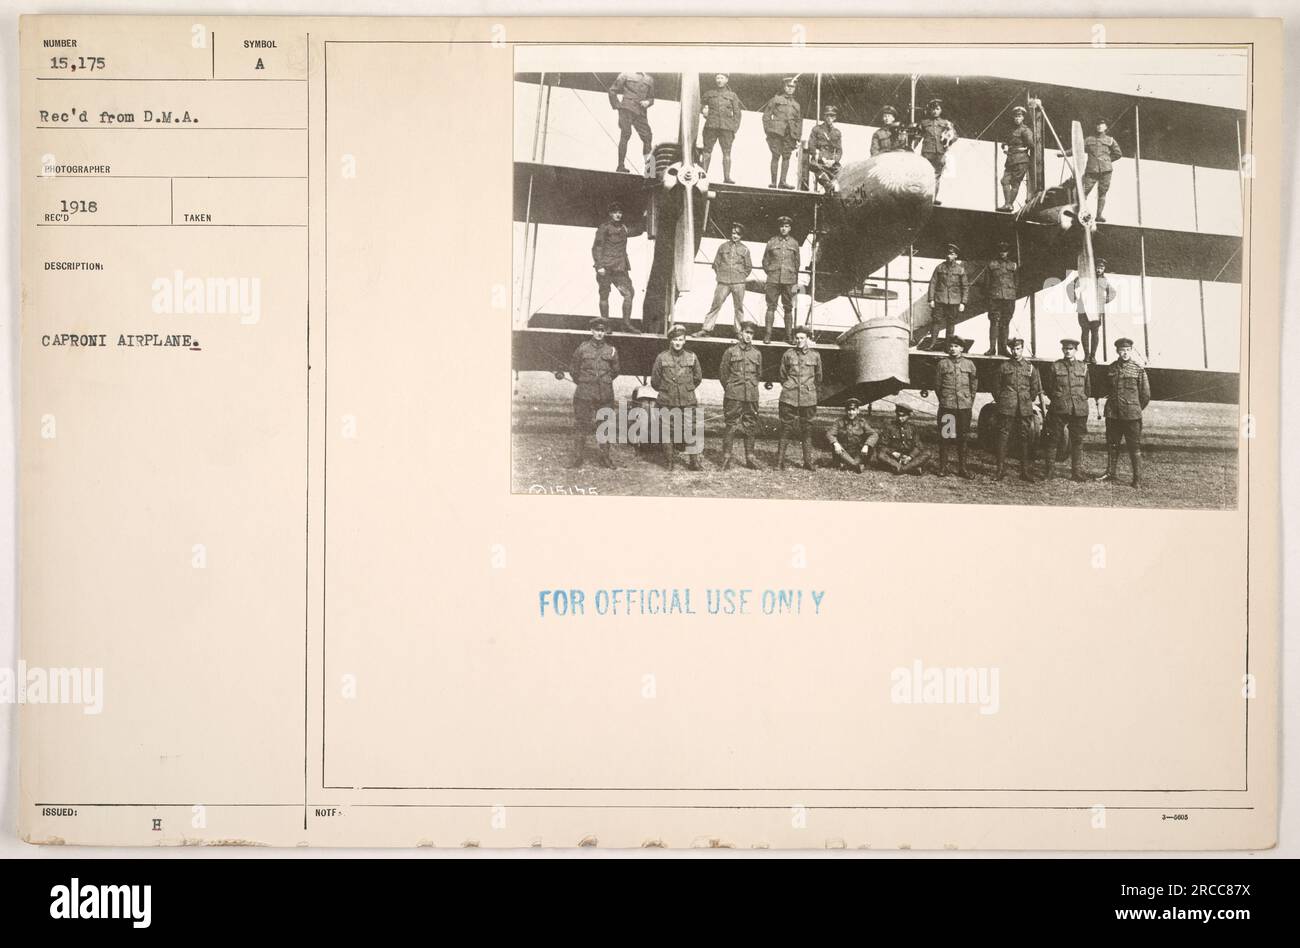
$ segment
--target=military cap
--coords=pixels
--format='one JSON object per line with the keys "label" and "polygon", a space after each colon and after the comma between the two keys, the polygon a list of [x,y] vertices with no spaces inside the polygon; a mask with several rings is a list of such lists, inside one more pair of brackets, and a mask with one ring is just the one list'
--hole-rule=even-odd
{"label": "military cap", "polygon": [[595,317],[589,323],[589,330],[603,330],[607,329],[607,323],[605,319],[601,317]]}
{"label": "military cap", "polygon": [[795,335],[802,334],[806,335],[811,339],[811,330],[805,325],[795,326],[793,331]]}
{"label": "military cap", "polygon": [[732,222],[729,228],[728,233],[732,231],[739,231],[743,235],[744,231],[744,227],[742,223],[738,222]]}
{"label": "military cap", "polygon": [[1132,339],[1126,337],[1122,337],[1118,339],[1114,343],[1116,349],[1125,348],[1132,348],[1134,344]]}
{"label": "military cap", "polygon": [[933,108],[937,106],[941,107],[943,103],[941,98],[935,97],[937,98],[933,98],[927,102],[927,109]]}
{"label": "military cap", "polygon": [[1009,251],[1011,247],[1010,241],[1002,240],[997,243],[997,249],[1000,251]]}
{"label": "military cap", "polygon": [[913,413],[913,409],[906,405],[901,403],[895,403],[895,410],[896,414],[901,414],[910,415]]}
{"label": "military cap", "polygon": [[672,338],[678,336],[683,336],[687,335],[686,330],[681,324],[675,324],[668,330],[668,338]]}
{"label": "military cap", "polygon": [[1078,340],[1071,338],[1065,338],[1060,340],[1060,343],[1063,349],[1071,349],[1078,348],[1079,344]]}
{"label": "military cap", "polygon": [[885,114],[893,114],[897,119],[898,113],[897,109],[891,105],[885,105],[881,111],[882,116]]}
{"label": "military cap", "polygon": [[792,224],[793,222],[791,217],[787,215],[782,215],[777,218],[777,225],[786,224]]}
{"label": "military cap", "polygon": [[1024,340],[1018,337],[1014,337],[1009,339],[1007,344],[1009,348],[1016,348],[1024,346]]}
{"label": "military cap", "polygon": [[739,328],[741,331],[745,330],[756,331],[758,327],[756,323],[752,320],[747,318],[740,323]]}
{"label": "military cap", "polygon": [[622,205],[616,201],[610,203],[607,207],[607,213],[611,213],[617,211],[623,211]]}
{"label": "military cap", "polygon": [[823,108],[823,115],[831,115],[838,116],[838,108],[833,105],[828,105]]}
{"label": "military cap", "polygon": [[1027,114],[1027,109],[1023,106],[1017,105],[1011,110],[1013,115],[1016,114],[1024,115]]}
{"label": "military cap", "polygon": [[860,407],[861,403],[859,398],[850,396],[845,402],[845,408],[847,409]]}

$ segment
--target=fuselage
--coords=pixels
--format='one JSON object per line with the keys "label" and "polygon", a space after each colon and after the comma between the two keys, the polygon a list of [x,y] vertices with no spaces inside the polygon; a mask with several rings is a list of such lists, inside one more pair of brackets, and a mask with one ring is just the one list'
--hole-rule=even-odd
{"label": "fuselage", "polygon": [[823,204],[824,216],[820,224],[824,232],[819,243],[815,296],[818,301],[827,301],[861,286],[866,277],[905,251],[930,215],[935,195],[935,173],[929,161],[912,151],[893,151],[844,165],[838,176],[839,193]]}

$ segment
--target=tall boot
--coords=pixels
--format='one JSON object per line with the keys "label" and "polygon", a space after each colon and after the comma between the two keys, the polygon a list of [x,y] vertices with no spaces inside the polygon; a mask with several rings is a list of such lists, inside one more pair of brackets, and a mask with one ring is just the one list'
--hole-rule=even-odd
{"label": "tall boot", "polygon": [[734,430],[729,427],[724,430],[723,445],[723,457],[721,469],[725,471],[731,466],[734,435]]}
{"label": "tall boot", "polygon": [[666,468],[670,472],[674,469],[675,459],[675,446],[672,441],[667,441],[664,445],[665,460]]}
{"label": "tall boot", "polygon": [[772,154],[770,162],[770,187],[776,188],[778,184],[778,174],[781,160],[779,154]]}
{"label": "tall boot", "polygon": [[1037,478],[1034,475],[1031,468],[1031,438],[1026,434],[1022,434],[1020,448],[1020,479],[1031,483],[1036,482]]}
{"label": "tall boot", "polygon": [[1100,476],[1097,480],[1114,482],[1116,478],[1119,450],[1118,446],[1108,444],[1108,454],[1107,469],[1106,473]]}
{"label": "tall boot", "polygon": [[1077,437],[1072,437],[1070,447],[1071,471],[1071,481],[1081,482],[1088,479],[1082,468],[1082,439]]}
{"label": "tall boot", "polygon": [[754,460],[755,452],[754,448],[755,440],[753,434],[746,434],[744,438],[744,444],[745,462],[746,468],[756,470],[760,468],[759,464]]}
{"label": "tall boot", "polygon": [[973,479],[974,475],[968,468],[966,462],[966,445],[964,439],[958,441],[957,449],[958,457],[958,475],[964,479],[968,480]]}
{"label": "tall boot", "polygon": [[812,437],[810,432],[804,432],[802,441],[803,468],[808,471],[814,470],[812,459]]}
{"label": "tall boot", "polygon": [[574,455],[568,466],[572,469],[578,469],[582,468],[584,462],[585,444],[585,435],[580,434],[574,437],[573,446]]}
{"label": "tall boot", "polygon": [[1142,476],[1142,464],[1140,447],[1136,445],[1129,445],[1129,455],[1132,475],[1131,486],[1136,488],[1141,486]]}
{"label": "tall boot", "polygon": [[777,470],[785,470],[785,460],[787,448],[787,440],[785,431],[782,430],[779,437],[777,459]]}

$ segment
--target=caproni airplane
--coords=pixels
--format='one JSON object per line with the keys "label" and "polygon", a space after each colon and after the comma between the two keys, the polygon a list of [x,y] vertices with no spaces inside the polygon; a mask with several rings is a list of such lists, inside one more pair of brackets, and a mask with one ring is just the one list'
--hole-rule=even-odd
{"label": "caproni airplane", "polygon": [[[935,205],[935,170],[915,151],[887,152],[842,164],[833,193],[810,191],[806,157],[794,191],[713,182],[697,160],[700,76],[656,75],[657,89],[675,90],[681,106],[676,140],[656,144],[644,176],[519,161],[515,165],[514,215],[535,245],[538,223],[596,228],[611,201],[621,202],[629,226],[650,236],[655,250],[642,301],[643,334],[612,334],[625,374],[647,377],[681,295],[689,289],[702,237],[722,235],[718,222],[740,221],[748,241],[767,241],[780,214],[794,218],[793,236],[802,243],[813,234],[811,258],[801,290],[818,304],[842,297],[851,302],[859,321],[847,329],[813,328],[825,370],[822,405],[838,405],[852,395],[867,403],[906,389],[930,390],[938,354],[916,346],[931,333],[934,320],[923,296],[903,314],[862,319],[857,300],[896,299],[897,292],[871,284],[870,276],[900,257],[942,258],[948,242],[960,243],[972,282],[963,321],[987,312],[980,262],[992,259],[999,241],[1012,244],[1022,297],[1077,270],[1080,296],[1095,319],[1094,260],[1104,253],[1110,273],[1240,284],[1242,240],[1236,236],[1097,222],[1084,195],[1081,160],[1068,158],[1069,178],[1050,188],[1045,183],[1045,148],[1066,156],[1084,155],[1083,126],[1061,116],[1134,113],[1139,157],[1240,171],[1243,112],[1226,108],[989,77],[925,77],[925,95],[943,95],[946,114],[974,114],[1002,101],[1023,105],[1035,142],[1023,203],[1013,214]],[[585,333],[588,317],[536,312],[513,332],[513,369],[560,373]],[[1199,366],[1146,364],[1153,399],[1234,404],[1239,400],[1239,374]],[[539,85],[537,127],[543,131],[550,88],[571,88],[604,93],[613,76],[532,73],[515,79]],[[862,101],[866,90],[908,84],[915,117],[919,77],[873,75],[835,76],[834,90],[843,102]],[[691,342],[708,377],[716,378],[720,357],[730,339],[724,332]],[[774,81],[771,75],[731,76],[731,84],[746,102],[762,101]],[[990,391],[1001,358],[974,356],[982,391]],[[759,345],[770,388],[786,345]],[[1092,365],[1094,391],[1105,393],[1104,365]],[[993,429],[990,405],[979,417],[981,439]],[[976,139],[1000,141],[1000,129],[990,124]],[[817,114],[823,105],[821,76],[817,76]],[[763,280],[752,279],[746,289],[762,292]],[[1223,128],[1221,136],[1205,135],[1210,126]]]}

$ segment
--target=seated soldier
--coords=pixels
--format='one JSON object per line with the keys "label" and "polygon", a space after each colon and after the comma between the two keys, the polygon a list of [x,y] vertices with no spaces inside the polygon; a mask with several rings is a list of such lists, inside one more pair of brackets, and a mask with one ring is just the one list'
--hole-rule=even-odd
{"label": "seated soldier", "polygon": [[881,436],[869,424],[866,418],[860,411],[860,400],[851,396],[845,403],[844,413],[827,435],[835,460],[834,465],[841,469],[852,470],[862,473]]}
{"label": "seated soldier", "polygon": [[895,407],[895,418],[886,424],[875,452],[876,461],[879,466],[896,474],[921,475],[930,458],[930,453],[918,440],[911,424],[912,408],[898,403]]}

